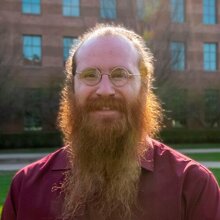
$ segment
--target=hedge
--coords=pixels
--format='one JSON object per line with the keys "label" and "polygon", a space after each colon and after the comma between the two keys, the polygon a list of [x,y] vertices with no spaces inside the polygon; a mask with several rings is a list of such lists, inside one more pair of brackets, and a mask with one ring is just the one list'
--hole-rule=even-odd
{"label": "hedge", "polygon": [[40,132],[23,132],[25,133],[13,134],[0,134],[0,149],[5,149],[32,148],[52,148],[63,145],[62,144],[61,135],[57,132],[46,133]]}
{"label": "hedge", "polygon": [[160,132],[159,139],[167,143],[220,143],[220,129],[194,129],[196,130],[190,129],[177,128],[175,129],[166,129]]}
{"label": "hedge", "polygon": [[[39,132],[25,132],[18,134],[0,134],[0,149],[31,148],[52,148],[62,146],[62,139],[60,133],[56,132],[47,133]],[[195,130],[189,129],[182,129],[165,129],[159,134],[158,139],[166,143],[220,143],[220,129],[203,129],[199,130],[199,129]]]}

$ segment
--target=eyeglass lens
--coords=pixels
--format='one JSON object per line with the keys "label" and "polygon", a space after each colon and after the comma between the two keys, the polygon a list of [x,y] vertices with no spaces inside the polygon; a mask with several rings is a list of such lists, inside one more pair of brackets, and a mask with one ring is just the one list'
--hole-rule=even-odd
{"label": "eyeglass lens", "polygon": [[85,84],[90,85],[95,85],[99,83],[100,82],[103,75],[108,75],[113,85],[114,84],[116,86],[121,86],[127,83],[127,81],[129,74],[127,70],[123,68],[117,67],[118,68],[114,68],[110,73],[111,74],[103,74],[96,68],[88,68],[81,72],[79,75],[80,80],[84,82]]}

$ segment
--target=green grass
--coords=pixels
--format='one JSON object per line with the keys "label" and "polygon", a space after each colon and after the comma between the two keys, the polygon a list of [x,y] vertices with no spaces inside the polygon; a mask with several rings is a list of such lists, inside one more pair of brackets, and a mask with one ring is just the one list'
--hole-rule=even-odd
{"label": "green grass", "polygon": [[209,169],[212,171],[216,178],[220,186],[220,169],[214,168],[213,169]]}
{"label": "green grass", "polygon": [[15,172],[8,172],[0,171],[0,215],[1,217],[2,207],[4,202],[9,189],[12,178]]}
{"label": "green grass", "polygon": [[190,148],[195,149],[199,149],[214,148],[220,148],[220,143],[203,143],[193,144],[185,143],[187,144],[182,143],[184,144],[170,144],[170,146],[176,149],[190,149]]}
{"label": "green grass", "polygon": [[193,154],[188,153],[190,154],[184,153],[188,156],[193,159],[197,161],[219,161],[220,163],[220,153],[191,153]]}
{"label": "green grass", "polygon": [[6,196],[8,192],[11,181],[14,174],[14,172],[5,172],[1,171],[0,174],[0,206],[4,203]]}

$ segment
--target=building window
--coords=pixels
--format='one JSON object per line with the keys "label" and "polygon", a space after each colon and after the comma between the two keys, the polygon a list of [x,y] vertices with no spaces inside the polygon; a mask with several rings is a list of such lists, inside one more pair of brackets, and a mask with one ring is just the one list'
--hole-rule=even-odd
{"label": "building window", "polygon": [[25,63],[30,64],[40,64],[41,62],[42,57],[41,50],[41,36],[31,35],[23,35],[23,58]]}
{"label": "building window", "polygon": [[116,0],[100,0],[100,14],[102,18],[109,19],[115,19],[116,17]]}
{"label": "building window", "polygon": [[145,7],[144,0],[137,0],[136,3],[136,12],[139,19],[143,20],[144,19],[145,11]]}
{"label": "building window", "polygon": [[182,42],[171,42],[170,46],[171,54],[171,68],[172,70],[183,71],[185,68],[185,44]]}
{"label": "building window", "polygon": [[39,89],[27,89],[27,90],[25,93],[24,118],[24,130],[27,131],[37,131],[42,130],[42,114],[41,109],[42,111],[41,102],[41,90]]}
{"label": "building window", "polygon": [[185,1],[183,0],[170,0],[171,14],[171,18],[172,22],[179,23],[183,23],[185,20]]}
{"label": "building window", "polygon": [[27,14],[40,14],[41,12],[41,0],[22,0],[22,13]]}
{"label": "building window", "polygon": [[203,48],[203,60],[204,70],[207,71],[216,71],[217,69],[217,44],[215,43],[204,43]]}
{"label": "building window", "polygon": [[188,96],[188,91],[185,89],[180,89],[174,86],[171,86],[165,90],[161,96],[162,101],[163,99],[164,107],[165,111],[167,115],[165,116],[170,120],[172,127],[185,127],[187,124],[188,102],[187,104]]}
{"label": "building window", "polygon": [[204,109],[205,121],[208,126],[213,127],[219,127],[220,125],[220,95],[219,90],[215,89],[206,89],[204,93]]}
{"label": "building window", "polygon": [[80,14],[80,4],[79,0],[63,0],[63,16],[71,16],[78,17]]}
{"label": "building window", "polygon": [[186,89],[176,89],[175,94],[176,94],[175,97],[172,98],[171,102],[174,102],[170,105],[172,106],[171,110],[172,126],[173,127],[185,127],[187,124],[187,96],[188,94]]}
{"label": "building window", "polygon": [[203,23],[206,24],[215,24],[217,23],[216,14],[216,0],[203,0]]}
{"label": "building window", "polygon": [[70,50],[73,45],[77,43],[78,39],[74,37],[64,37],[63,40],[63,57],[64,61],[66,61],[69,55]]}

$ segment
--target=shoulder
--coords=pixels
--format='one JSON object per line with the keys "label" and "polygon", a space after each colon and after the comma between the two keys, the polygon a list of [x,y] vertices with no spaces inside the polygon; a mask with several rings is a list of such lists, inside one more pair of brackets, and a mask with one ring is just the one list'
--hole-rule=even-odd
{"label": "shoulder", "polygon": [[68,164],[66,152],[66,148],[64,147],[62,148],[61,148],[52,153],[51,153],[44,157],[26,166],[18,171],[15,175],[12,182],[14,184],[18,184],[22,182],[23,182],[24,179],[28,179],[28,182],[33,181],[37,178],[44,175],[53,170],[63,170],[68,169]]}
{"label": "shoulder", "polygon": [[180,153],[168,146],[164,144],[154,140],[153,139],[152,143],[154,151],[154,164],[155,168],[154,171],[161,183],[168,182],[167,187],[177,188],[179,189],[176,193],[176,195],[181,194],[181,200],[185,207],[188,212],[189,216],[193,217],[189,219],[220,219],[220,192],[219,187],[217,181],[211,171],[207,168],[198,162]]}
{"label": "shoulder", "polygon": [[[12,181],[8,195],[4,207],[4,211],[5,215],[12,213],[14,216],[19,215],[18,219],[27,219],[23,216],[30,216],[34,213],[36,214],[35,210],[41,207],[41,211],[46,210],[47,212],[50,208],[50,201],[57,200],[57,196],[60,192],[56,191],[55,194],[53,189],[58,188],[59,184],[63,181],[65,170],[69,168],[67,167],[68,163],[66,151],[66,148],[60,148],[60,149],[27,166],[17,172],[14,177]],[[27,209],[25,215],[23,209]],[[39,213],[40,216],[42,213]]]}
{"label": "shoulder", "polygon": [[192,200],[197,199],[202,195],[208,198],[220,198],[220,193],[218,184],[216,179],[210,170],[204,166],[200,163],[188,157],[166,145],[157,141],[152,140],[152,144],[154,149],[154,164],[156,176],[160,176],[161,181],[168,178],[172,182],[177,184],[181,189],[181,191],[186,198],[191,198]]}
{"label": "shoulder", "polygon": [[152,144],[154,149],[155,155],[156,157],[161,158],[170,158],[174,160],[180,161],[184,161],[188,162],[193,161],[192,159],[181,153],[169,146],[163,143],[156,140],[152,140]]}
{"label": "shoulder", "polygon": [[170,170],[178,175],[178,176],[190,181],[192,180],[195,181],[207,180],[210,178],[214,178],[214,177],[210,170],[200,163],[170,147],[158,141],[154,140],[152,140],[152,144],[154,149],[154,158],[155,166],[162,166]]}

